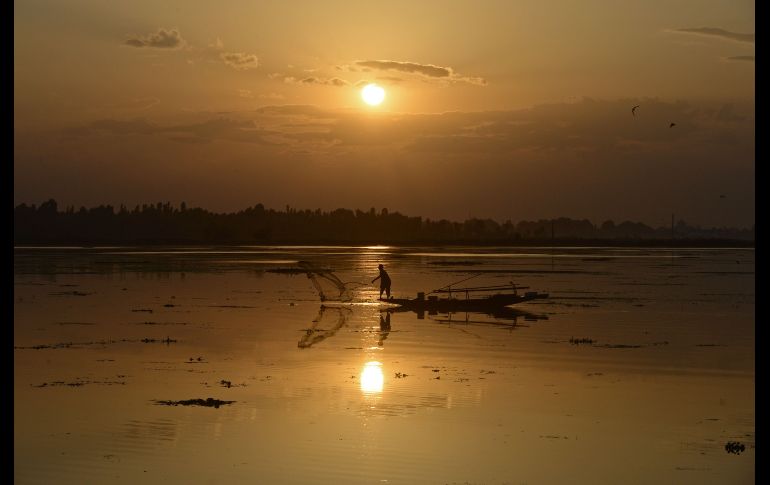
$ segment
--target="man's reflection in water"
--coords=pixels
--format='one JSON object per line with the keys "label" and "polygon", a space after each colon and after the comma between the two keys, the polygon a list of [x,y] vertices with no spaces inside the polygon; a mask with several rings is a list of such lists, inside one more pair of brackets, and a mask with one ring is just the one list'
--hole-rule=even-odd
{"label": "man's reflection in water", "polygon": [[378,342],[378,346],[382,346],[384,341],[387,337],[391,329],[391,321],[390,323],[391,315],[389,312],[386,312],[384,318],[382,312],[380,315],[380,337]]}

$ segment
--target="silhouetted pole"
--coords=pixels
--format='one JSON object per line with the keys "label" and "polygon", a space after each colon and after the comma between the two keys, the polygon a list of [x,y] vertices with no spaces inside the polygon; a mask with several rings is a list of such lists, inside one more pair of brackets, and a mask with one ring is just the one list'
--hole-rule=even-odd
{"label": "silhouetted pole", "polygon": [[674,238],[674,214],[671,214],[671,239],[673,242]]}
{"label": "silhouetted pole", "polygon": [[674,254],[673,248],[674,244],[674,215],[672,212],[671,221],[671,248],[672,246],[671,253],[671,259],[670,263],[672,267],[674,262],[673,258]]}
{"label": "silhouetted pole", "polygon": [[554,220],[552,220],[551,227],[552,244],[551,247],[551,262],[552,268],[553,270],[554,260],[554,247],[555,241],[554,224]]}

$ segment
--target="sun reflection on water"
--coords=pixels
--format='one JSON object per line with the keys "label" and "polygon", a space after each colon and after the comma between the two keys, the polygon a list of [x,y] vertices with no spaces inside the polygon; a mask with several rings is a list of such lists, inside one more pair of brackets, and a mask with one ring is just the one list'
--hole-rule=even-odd
{"label": "sun reflection on water", "polygon": [[365,364],[360,377],[360,383],[361,389],[364,394],[368,394],[381,393],[383,389],[384,377],[381,363],[377,361],[370,361]]}

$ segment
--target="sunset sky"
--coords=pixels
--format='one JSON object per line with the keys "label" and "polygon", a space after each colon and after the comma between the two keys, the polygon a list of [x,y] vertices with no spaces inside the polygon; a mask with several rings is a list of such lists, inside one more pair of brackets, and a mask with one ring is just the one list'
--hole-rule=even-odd
{"label": "sunset sky", "polygon": [[[433,218],[490,217],[500,221],[560,217],[641,221],[653,225],[667,225],[672,213],[692,224],[750,227],[755,220],[755,18],[753,0],[503,1],[179,1],[26,0],[14,2],[14,201],[29,204],[55,198],[62,205],[135,204],[171,201],[218,211],[239,210],[258,203],[274,208],[380,208]],[[361,100],[361,88],[375,82],[385,89],[384,103],[372,107]]]}

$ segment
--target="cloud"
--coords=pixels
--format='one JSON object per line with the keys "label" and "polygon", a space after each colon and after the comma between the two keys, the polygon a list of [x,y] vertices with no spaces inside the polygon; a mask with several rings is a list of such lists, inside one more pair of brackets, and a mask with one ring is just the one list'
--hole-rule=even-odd
{"label": "cloud", "polygon": [[225,64],[237,70],[245,70],[257,68],[259,64],[257,56],[253,54],[227,52],[220,54],[220,58],[224,61]]}
{"label": "cloud", "polygon": [[[227,117],[200,112],[175,124],[154,124],[144,119],[125,120],[111,119],[96,121],[87,127],[87,132],[73,132],[68,134],[82,136],[89,133],[157,135],[175,136],[180,142],[195,139],[206,141],[221,140],[285,146],[290,151],[311,150],[320,155],[373,149],[390,151],[404,157],[411,153],[420,153],[427,156],[476,159],[517,156],[535,160],[562,157],[569,159],[591,156],[622,158],[632,152],[638,157],[666,151],[666,147],[677,144],[705,147],[734,143],[736,139],[751,135],[752,109],[739,103],[695,106],[680,102],[666,102],[655,99],[632,99],[607,101],[585,98],[580,102],[547,104],[510,111],[453,112],[430,114],[399,114],[362,123],[363,113],[352,110],[331,110],[309,105],[270,105],[247,111],[227,113]],[[642,110],[632,119],[629,109],[636,104],[642,105]],[[677,130],[667,129],[672,120],[677,122]]]}
{"label": "cloud", "polygon": [[726,60],[733,61],[742,61],[755,63],[755,56],[744,55],[742,56],[735,56],[727,57]]}
{"label": "cloud", "polygon": [[472,77],[462,76],[464,77],[459,77],[455,78],[455,80],[465,82],[471,84],[482,86],[484,86],[488,85],[487,81],[484,79],[480,77]]}
{"label": "cloud", "polygon": [[[226,113],[182,112],[161,118],[101,120],[77,132],[15,134],[15,192],[24,198],[41,192],[61,200],[65,190],[76,194],[98,191],[109,198],[135,180],[137,187],[149,187],[146,173],[161,181],[182,173],[177,189],[191,192],[209,205],[221,203],[223,197],[252,197],[256,192],[267,205],[288,200],[301,207],[322,207],[326,203],[349,207],[374,204],[422,215],[482,213],[498,219],[582,214],[605,218],[654,218],[676,206],[677,212],[710,222],[715,210],[703,200],[718,200],[713,194],[730,193],[725,202],[741,201],[734,214],[753,225],[755,168],[755,107],[752,100],[723,102],[701,100],[692,104],[643,98],[614,100],[581,99],[575,102],[547,104],[513,110],[408,114],[396,112],[374,118],[365,110],[293,105],[269,106]],[[165,196],[174,184],[157,183],[157,191]],[[461,198],[441,197],[454,191],[465,194]],[[634,117],[629,110],[634,105],[642,105]],[[424,183],[439,177],[441,184]]]}
{"label": "cloud", "polygon": [[216,50],[221,50],[224,48],[224,44],[221,38],[217,37],[215,42],[211,44],[208,45],[209,48]]}
{"label": "cloud", "polygon": [[215,140],[219,140],[268,145],[275,144],[268,138],[281,134],[257,127],[253,120],[240,120],[229,118],[220,117],[186,124],[168,125],[164,126],[148,122],[144,119],[126,120],[105,119],[95,121],[86,127],[71,131],[69,134],[73,136],[81,136],[96,132],[107,133],[115,135],[167,135],[170,140],[188,143],[207,143]]}
{"label": "cloud", "polygon": [[327,85],[339,87],[349,86],[351,84],[349,82],[343,79],[335,77],[333,78],[329,78],[307,77],[299,80],[293,77],[287,77],[283,79],[287,83],[293,84],[310,85]]}
{"label": "cloud", "polygon": [[147,110],[159,104],[160,100],[155,97],[145,97],[141,98],[136,98],[111,104],[104,107],[106,109],[130,112],[135,111],[142,111]]}
{"label": "cloud", "polygon": [[[431,79],[444,80],[454,82],[463,82],[482,86],[487,85],[487,81],[480,77],[461,76],[450,67],[446,67],[429,64],[424,64],[411,62],[388,60],[364,60],[362,61],[356,61],[354,64],[361,67],[364,72],[372,70],[405,72],[411,74],[417,74]],[[357,71],[355,67],[347,66],[336,66],[338,70],[346,69],[352,71]]]}
{"label": "cloud", "polygon": [[700,28],[695,28],[677,29],[673,32],[685,33],[708,36],[717,37],[738,42],[755,43],[755,34],[744,34],[731,32],[720,28],[708,27],[704,27]]}
{"label": "cloud", "polygon": [[375,80],[386,84],[397,84],[403,82],[404,80],[403,78],[392,76],[378,76]]}
{"label": "cloud", "polygon": [[259,98],[263,99],[280,100],[284,98],[285,97],[281,94],[277,93],[269,93],[265,94],[261,94],[260,93]]}
{"label": "cloud", "polygon": [[146,47],[155,48],[177,49],[185,45],[185,41],[182,38],[178,30],[174,29],[167,30],[161,27],[157,32],[144,37],[132,37],[126,40],[123,44],[130,46],[140,48]]}
{"label": "cloud", "polygon": [[406,62],[387,60],[365,60],[355,62],[356,65],[376,70],[392,70],[410,73],[417,73],[428,77],[441,78],[449,78],[452,74],[452,68],[443,67],[430,64],[422,64],[410,62]]}

